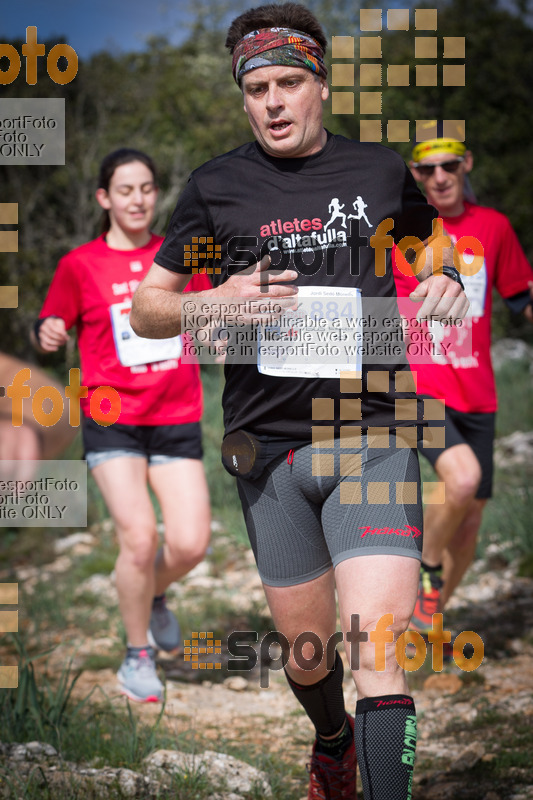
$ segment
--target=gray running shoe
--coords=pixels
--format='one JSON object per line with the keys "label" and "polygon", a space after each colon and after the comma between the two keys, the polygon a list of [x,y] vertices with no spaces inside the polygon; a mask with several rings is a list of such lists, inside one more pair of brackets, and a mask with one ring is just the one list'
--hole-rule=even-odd
{"label": "gray running shoe", "polygon": [[140,651],[139,656],[127,655],[118,671],[117,676],[122,688],[122,693],[137,702],[160,702],[163,695],[163,686],[156,673],[155,656],[154,651],[150,647]]}
{"label": "gray running shoe", "polygon": [[154,600],[150,620],[149,629],[147,633],[149,643],[153,648],[171,652],[177,650],[181,645],[181,632],[179,624],[173,613],[167,608],[165,597]]}

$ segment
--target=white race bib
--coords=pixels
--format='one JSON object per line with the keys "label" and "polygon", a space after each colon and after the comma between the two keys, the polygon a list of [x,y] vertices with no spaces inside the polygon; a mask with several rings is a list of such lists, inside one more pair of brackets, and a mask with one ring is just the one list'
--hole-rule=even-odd
{"label": "white race bib", "polygon": [[169,359],[178,359],[182,350],[182,341],[180,336],[162,339],[149,339],[138,336],[133,330],[130,324],[129,319],[131,308],[131,301],[127,300],[120,303],[113,304],[110,308],[111,321],[118,359],[123,366],[133,366],[162,361]]}
{"label": "white race bib", "polygon": [[[484,316],[487,285],[487,271],[485,261],[482,266],[473,276],[462,275],[462,280],[465,288],[465,292],[470,304],[467,314],[468,317],[479,318]],[[464,259],[468,258],[468,254],[463,254]]]}
{"label": "white race bib", "polygon": [[270,325],[259,325],[257,333],[258,359],[258,369],[260,373],[280,377],[311,378],[339,378],[342,371],[361,371],[363,342],[362,337],[361,291],[355,288],[310,286],[299,288],[297,310],[288,311],[277,321]]}

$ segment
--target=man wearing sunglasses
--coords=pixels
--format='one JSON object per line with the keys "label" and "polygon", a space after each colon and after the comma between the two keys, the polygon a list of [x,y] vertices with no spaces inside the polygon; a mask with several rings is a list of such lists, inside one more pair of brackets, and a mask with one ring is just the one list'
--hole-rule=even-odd
{"label": "man wearing sunglasses", "polygon": [[[432,448],[419,446],[434,468],[445,489],[445,502],[427,505],[424,517],[424,538],[419,593],[410,626],[425,634],[432,628],[432,614],[442,610],[473,559],[484,506],[491,496],[492,484],[494,428],[497,399],[490,353],[492,288],[496,288],[513,312],[522,312],[532,322],[533,273],[508,219],[496,210],[475,204],[467,176],[473,166],[473,155],[460,140],[440,136],[415,144],[410,165],[413,176],[422,184],[429,202],[438,210],[446,232],[455,244],[465,237],[475,237],[475,253],[484,253],[476,259],[469,247],[464,251],[460,273],[471,306],[461,327],[444,327],[437,322],[429,323],[430,356],[416,357],[416,346],[409,347],[412,370],[417,372],[417,393],[443,401],[444,442]],[[416,277],[404,275],[396,259],[395,278],[399,297],[407,297],[417,284]]]}

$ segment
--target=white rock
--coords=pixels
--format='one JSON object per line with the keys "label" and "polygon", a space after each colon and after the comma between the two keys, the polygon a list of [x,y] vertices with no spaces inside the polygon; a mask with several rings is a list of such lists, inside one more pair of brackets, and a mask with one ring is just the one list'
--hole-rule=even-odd
{"label": "white rock", "polygon": [[58,753],[56,749],[50,744],[37,741],[32,741],[24,745],[27,751],[33,755],[38,756],[57,757]]}
{"label": "white rock", "polygon": [[203,767],[201,756],[194,754],[190,754],[179,751],[161,749],[153,753],[145,759],[147,766],[164,770],[172,773],[179,772],[193,772]]}
{"label": "white rock", "polygon": [[131,770],[123,768],[118,771],[118,781],[122,795],[126,797],[136,797],[138,793],[137,791],[140,775]]}
{"label": "white rock", "polygon": [[451,766],[451,771],[464,771],[471,768],[482,759],[485,754],[485,747],[479,742],[472,742],[462,753],[459,758],[454,761]]}
{"label": "white rock", "polygon": [[239,793],[249,793],[258,785],[264,797],[271,797],[272,793],[265,773],[229,755],[212,751],[205,751],[202,756],[206,768],[211,778],[215,780],[225,780],[230,790]]}
{"label": "white rock", "polygon": [[96,572],[80,584],[75,591],[75,597],[85,593],[93,594],[101,600],[112,603],[117,602],[117,595],[116,590],[110,575],[104,575]]}
{"label": "white rock", "polygon": [[226,678],[223,682],[224,686],[229,689],[233,691],[240,692],[248,690],[248,681],[244,677],[240,676],[233,676]]}
{"label": "white rock", "polygon": [[206,751],[201,754],[190,754],[168,750],[160,750],[151,754],[145,761],[149,770],[162,770],[168,772],[186,772],[205,771],[213,782],[224,782],[230,791],[238,794],[251,792],[258,785],[264,797],[271,797],[271,790],[265,773],[229,755],[212,751]]}
{"label": "white rock", "polygon": [[66,555],[62,555],[53,562],[46,565],[42,570],[42,574],[43,576],[51,574],[67,572],[71,568],[72,564],[72,559]]}
{"label": "white rock", "polygon": [[495,442],[495,463],[502,468],[513,465],[529,463],[533,463],[533,432],[526,432],[516,431],[508,436],[499,438]]}
{"label": "white rock", "polygon": [[233,793],[226,794],[216,793],[209,796],[208,800],[244,800],[243,795],[238,795],[232,792]]}
{"label": "white rock", "polygon": [[88,533],[78,532],[56,540],[54,544],[54,549],[57,554],[63,553],[79,544],[89,545],[93,546],[97,544],[96,538],[92,535]]}
{"label": "white rock", "polygon": [[24,582],[37,577],[42,573],[42,567],[21,567],[16,569],[16,576],[19,581]]}
{"label": "white rock", "polygon": [[496,370],[505,364],[508,360],[514,360],[527,359],[531,361],[533,357],[533,348],[521,339],[503,338],[492,345],[491,350],[491,354],[493,365]]}
{"label": "white rock", "polygon": [[198,564],[189,572],[187,574],[184,579],[188,582],[192,579],[208,576],[210,573],[210,566],[207,561],[203,561]]}

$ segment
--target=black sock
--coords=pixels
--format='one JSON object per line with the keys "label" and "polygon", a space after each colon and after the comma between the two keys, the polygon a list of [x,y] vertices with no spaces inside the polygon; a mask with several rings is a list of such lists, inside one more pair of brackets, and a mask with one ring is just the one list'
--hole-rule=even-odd
{"label": "black sock", "polygon": [[134,657],[138,658],[141,652],[145,651],[152,655],[153,655],[153,650],[151,646],[147,643],[146,645],[137,647],[127,644],[127,657]]}
{"label": "black sock", "polygon": [[319,734],[317,734],[316,748],[315,752],[324,754],[338,761],[342,760],[345,753],[352,743],[353,739],[353,734],[352,729],[346,716],[344,726],[337,736],[332,739],[325,739]]}
{"label": "black sock", "polygon": [[332,736],[336,734],[342,729],[346,719],[346,715],[342,685],[343,681],[344,670],[341,658],[337,651],[334,669],[327,673],[325,677],[316,683],[308,686],[302,686],[293,681],[286,672],[288,682],[293,692],[315,727],[318,736]]}
{"label": "black sock", "polygon": [[421,566],[423,570],[429,573],[438,574],[439,578],[442,571],[443,567],[442,563],[437,565],[438,566],[428,566],[422,559],[421,564]]}
{"label": "black sock", "polygon": [[163,593],[161,594],[153,597],[153,604],[156,605],[154,604],[162,603],[165,599],[166,596],[165,593]]}
{"label": "black sock", "polygon": [[413,698],[404,694],[365,698],[356,702],[355,735],[356,752],[362,780],[364,797],[373,800],[389,800],[393,797],[397,800],[410,800],[416,745],[416,712]]}

